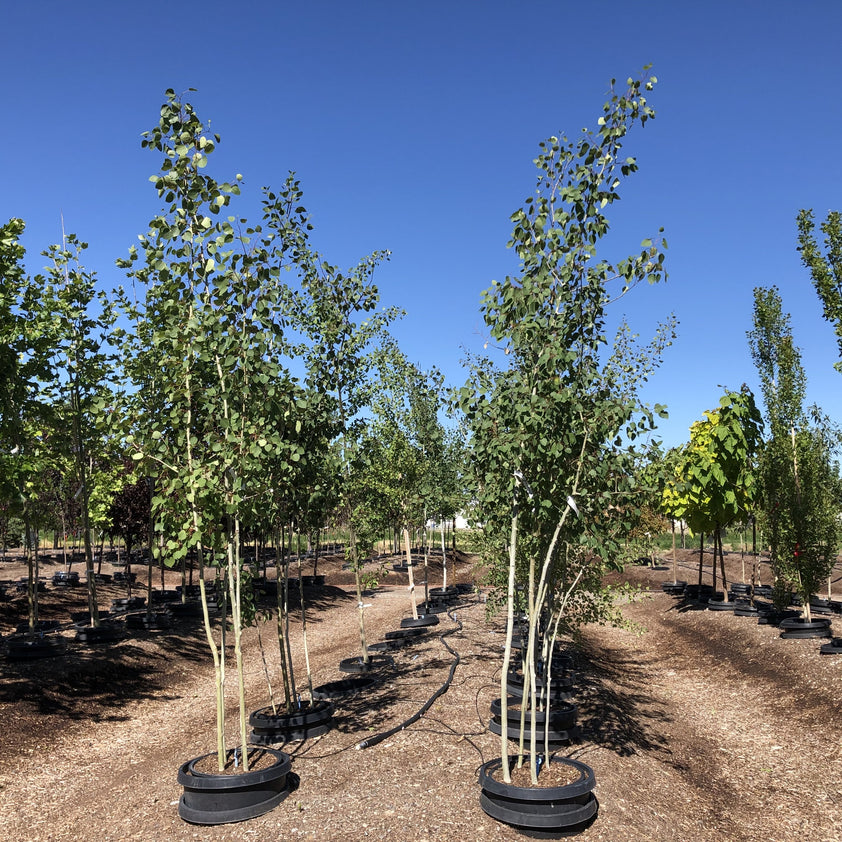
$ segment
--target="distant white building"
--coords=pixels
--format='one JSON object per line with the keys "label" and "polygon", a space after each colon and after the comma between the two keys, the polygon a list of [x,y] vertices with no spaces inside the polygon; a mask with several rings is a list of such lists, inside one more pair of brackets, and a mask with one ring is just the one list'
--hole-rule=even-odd
{"label": "distant white building", "polygon": [[[469,521],[461,514],[457,514],[454,520],[454,525],[456,529],[469,529]],[[429,519],[426,524],[428,529],[435,529],[439,528],[439,522],[434,519]]]}

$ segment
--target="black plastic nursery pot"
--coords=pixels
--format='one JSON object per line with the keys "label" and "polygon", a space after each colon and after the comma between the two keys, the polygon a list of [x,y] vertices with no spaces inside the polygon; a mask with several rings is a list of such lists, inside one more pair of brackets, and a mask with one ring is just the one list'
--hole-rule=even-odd
{"label": "black plastic nursery pot", "polygon": [[[19,593],[26,593],[28,589],[28,579],[24,576],[15,586],[15,590]],[[46,593],[47,589],[46,582],[38,581],[35,585],[36,593]]]}
{"label": "black plastic nursery pot", "polygon": [[252,713],[249,718],[249,723],[252,728],[250,737],[253,744],[262,746],[293,741],[305,740],[328,732],[333,724],[334,705],[328,700],[322,699],[311,702],[302,702],[298,710],[289,713],[279,710],[273,711],[271,706],[263,708]]}
{"label": "black plastic nursery pot", "polygon": [[688,582],[681,580],[677,580],[672,582],[662,582],[661,587],[662,591],[670,595],[677,596],[683,595]]}
{"label": "black plastic nursery pot", "polygon": [[842,638],[833,638],[832,640],[821,645],[820,650],[820,654],[825,655],[842,655]]}
{"label": "black plastic nursery pot", "polygon": [[384,639],[389,641],[396,640],[413,640],[425,636],[429,630],[424,626],[417,627],[403,627],[399,629],[390,631],[384,634]]}
{"label": "black plastic nursery pot", "polygon": [[428,594],[429,601],[434,602],[452,603],[458,600],[460,594],[458,589],[454,584],[445,588],[433,588],[429,589]]}
{"label": "black plastic nursery pot", "polygon": [[131,610],[138,610],[144,608],[146,604],[146,598],[141,596],[136,596],[129,598],[119,598],[112,600],[111,609],[112,613],[124,613]]}
{"label": "black plastic nursery pot", "polygon": [[[551,667],[554,675],[563,675],[565,672],[573,669],[576,664],[572,655],[565,651],[558,643],[553,651],[551,659]],[[543,673],[542,653],[543,649],[541,641],[537,641],[536,644],[535,660],[539,676]],[[523,653],[520,651],[513,651],[513,662],[518,669],[520,668],[523,660]]]}
{"label": "black plastic nursery pot", "polygon": [[763,625],[771,625],[778,626],[784,619],[791,618],[795,618],[800,616],[800,612],[796,610],[780,610],[772,606],[759,606],[758,617],[758,624]]}
{"label": "black plastic nursery pot", "polygon": [[394,659],[390,656],[382,654],[377,654],[373,655],[369,654],[368,661],[363,660],[362,656],[356,656],[344,659],[340,661],[339,668],[340,672],[353,675],[363,675],[373,673],[386,668],[390,668],[394,666]]}
{"label": "black plastic nursery pot", "polygon": [[339,699],[348,698],[373,687],[377,682],[374,677],[364,675],[326,683],[313,689],[313,696],[314,700],[329,699]]}
{"label": "black plastic nursery pot", "polygon": [[428,615],[437,615],[446,613],[452,606],[450,602],[438,601],[431,600],[428,602],[422,603],[418,605],[419,614]]}
{"label": "black plastic nursery pot", "polygon": [[779,625],[781,632],[781,638],[788,639],[802,639],[825,638],[831,637],[830,618],[825,618],[815,619],[809,622],[802,617],[793,617],[782,620]]}
{"label": "black plastic nursery pot", "polygon": [[91,644],[112,643],[119,641],[123,637],[124,629],[122,623],[110,622],[103,622],[97,627],[86,625],[77,627],[76,634],[76,642]]}
{"label": "black plastic nursery pot", "polygon": [[[249,749],[250,763],[254,763],[263,754],[271,755],[274,761],[270,766],[241,774],[216,774],[197,771],[196,766],[204,759],[216,755],[204,755],[186,762],[178,770],[178,782],[185,789],[179,801],[178,812],[180,817],[190,823],[202,825],[215,825],[243,821],[267,813],[285,799],[291,790],[290,770],[291,764],[289,756],[281,751],[269,748]],[[233,757],[233,752],[229,752],[229,758]]]}
{"label": "black plastic nursery pot", "polygon": [[403,618],[400,623],[401,628],[418,628],[436,625],[439,623],[439,617],[434,614],[419,614],[418,618],[411,617]]}
{"label": "black plastic nursery pot", "polygon": [[169,603],[168,608],[172,615],[176,617],[187,618],[201,618],[203,615],[202,603],[194,600],[188,600],[184,602],[178,601]]}
{"label": "black plastic nursery pot", "polygon": [[169,603],[181,600],[180,599],[180,594],[174,590],[153,590],[151,593],[151,601],[154,604]]}
{"label": "black plastic nursery pot", "polygon": [[690,599],[706,601],[712,597],[714,592],[712,585],[708,585],[688,584],[685,588],[685,596]]}
{"label": "black plastic nursery pot", "polygon": [[810,601],[810,607],[811,613],[827,615],[832,613],[832,603],[830,599],[814,597]]}
{"label": "black plastic nursery pot", "polygon": [[[549,731],[547,737],[551,746],[557,747],[578,739],[579,731],[577,726],[578,706],[568,702],[555,702],[551,704],[549,715]],[[514,741],[520,740],[521,711],[519,698],[509,697],[508,701],[506,737]],[[494,699],[490,705],[492,717],[489,723],[489,731],[500,736],[502,730],[501,699]],[[543,746],[548,717],[546,711],[535,711],[536,741]],[[527,712],[524,725],[526,742],[530,741],[532,730],[532,713]]]}
{"label": "black plastic nursery pot", "polygon": [[710,598],[706,604],[708,610],[719,611],[733,611],[735,607],[735,603],[732,601],[725,601],[724,599]]}
{"label": "black plastic nursery pot", "polygon": [[64,639],[59,637],[48,637],[39,636],[33,637],[8,638],[6,659],[20,661],[56,657],[66,653],[66,647]]}
{"label": "black plastic nursery pot", "polygon": [[740,597],[734,600],[734,616],[753,617],[757,618],[759,611],[758,606],[752,603],[749,599]]}
{"label": "black plastic nursery pot", "polygon": [[131,614],[126,617],[126,628],[136,630],[165,630],[170,628],[172,624],[171,614],[167,611],[159,611],[159,612]]}
{"label": "black plastic nursery pot", "polygon": [[[546,695],[554,702],[566,701],[572,698],[574,689],[574,677],[562,670],[560,674],[555,674],[551,677],[548,688],[544,686],[544,680],[540,677],[536,677],[539,693]],[[524,685],[523,673],[517,670],[510,669],[507,678],[507,688],[508,692],[515,695],[519,698],[523,697]]]}
{"label": "black plastic nursery pot", "polygon": [[[562,757],[552,757],[551,762],[569,767],[574,777],[573,782],[559,786],[519,786],[503,783],[500,758],[484,763],[479,769],[480,804],[486,814],[529,835],[556,838],[581,831],[594,821],[598,811],[598,802],[593,793],[596,781],[593,769],[582,762]],[[509,756],[510,768],[514,768],[516,757]]]}

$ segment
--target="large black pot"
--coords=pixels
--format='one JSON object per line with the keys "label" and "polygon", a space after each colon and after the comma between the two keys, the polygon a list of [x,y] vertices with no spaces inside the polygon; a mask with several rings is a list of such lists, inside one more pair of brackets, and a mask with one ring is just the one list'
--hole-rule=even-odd
{"label": "large black pot", "polygon": [[450,602],[431,600],[428,602],[422,602],[417,607],[419,614],[428,615],[437,615],[446,613],[451,607]]}
{"label": "large black pot", "polygon": [[111,605],[111,609],[112,613],[124,613],[128,611],[141,609],[145,608],[146,602],[146,598],[141,596],[134,596],[129,598],[128,597],[113,599]]}
{"label": "large black pot", "polygon": [[713,585],[708,585],[688,584],[685,588],[685,596],[689,599],[706,601],[712,597],[714,593]]}
{"label": "large black pot", "polygon": [[302,702],[300,708],[296,711],[289,713],[278,710],[273,712],[271,706],[263,708],[252,713],[249,718],[249,723],[252,728],[250,736],[252,743],[260,746],[307,739],[327,733],[332,726],[334,706],[329,700],[317,700],[312,702]]}
{"label": "large black pot", "polygon": [[[15,588],[18,593],[26,593],[28,590],[28,579],[24,576],[15,586]],[[39,593],[47,593],[47,588],[46,583],[41,581],[35,582],[35,590]]]}
{"label": "large black pot", "polygon": [[168,611],[160,611],[158,612],[131,614],[126,617],[126,628],[136,630],[165,630],[170,628],[172,624],[171,620],[171,616]]}
{"label": "large black pot", "polygon": [[123,637],[124,627],[121,623],[105,621],[98,626],[82,625],[77,626],[76,635],[76,642],[91,644],[108,643],[113,643],[118,641]]}
{"label": "large black pot", "polygon": [[414,640],[425,636],[428,632],[428,628],[424,626],[401,628],[384,633],[384,639],[388,641],[401,640]]}
{"label": "large black pot", "polygon": [[773,606],[758,606],[758,624],[778,626],[784,619],[799,617],[801,613],[795,610],[781,610]]}
{"label": "large black pot", "polygon": [[188,600],[184,602],[178,601],[169,603],[169,610],[173,616],[184,618],[199,618],[203,617],[202,603],[194,600]]}
{"label": "large black pot", "polygon": [[8,639],[7,648],[7,659],[12,660],[28,660],[55,657],[66,653],[66,646],[63,638],[36,636],[38,637],[13,637]]}
{"label": "large black pot", "polygon": [[[579,734],[577,726],[578,709],[576,705],[568,702],[554,702],[550,705],[548,738],[550,745],[556,747],[567,743],[578,738]],[[506,736],[510,739],[516,741],[520,739],[521,710],[519,697],[508,697]],[[489,723],[489,731],[500,736],[502,730],[501,699],[494,699],[491,704],[492,718]],[[544,743],[547,715],[545,711],[535,711],[536,740],[540,746]],[[524,722],[525,738],[528,744],[532,731],[532,717],[528,711]]]}
{"label": "large black pot", "polygon": [[[548,687],[544,687],[544,680],[540,677],[535,677],[539,695],[545,695],[553,701],[565,701],[572,698],[574,689],[574,680],[572,674],[563,670],[557,674],[555,670]],[[524,687],[524,680],[522,672],[510,668],[507,678],[507,688],[508,692],[515,695],[519,698],[523,697]]]}
{"label": "large black pot", "polygon": [[683,595],[688,582],[681,580],[677,580],[670,582],[662,582],[661,587],[662,591],[670,595],[677,596]]}
{"label": "large black pot", "polygon": [[369,674],[387,668],[394,667],[394,659],[390,656],[382,654],[369,655],[366,662],[361,656],[357,656],[344,659],[340,661],[339,668],[340,672],[353,675],[360,675]]}
{"label": "large black pot", "polygon": [[738,597],[734,601],[734,616],[751,617],[757,617],[759,612],[758,606],[754,604],[747,598]]}
{"label": "large black pot", "polygon": [[436,588],[430,588],[428,592],[428,598],[430,602],[437,602],[451,604],[459,599],[459,592],[456,586],[450,585],[451,586]]}
{"label": "large black pot", "polygon": [[779,625],[781,632],[780,638],[791,639],[831,638],[830,619],[825,618],[817,619],[808,622],[802,617],[795,617],[782,620]]}
{"label": "large black pot", "polygon": [[401,628],[421,628],[439,624],[439,619],[437,615],[433,614],[421,614],[416,618],[411,617],[403,618],[400,622]]}
{"label": "large black pot", "polygon": [[315,700],[348,698],[375,686],[377,682],[373,676],[362,675],[355,677],[329,682],[314,688],[312,694]]}
{"label": "large black pot", "polygon": [[733,611],[735,606],[734,601],[725,601],[724,598],[710,598],[706,604],[708,610],[719,611]]}
{"label": "large black pot", "polygon": [[830,599],[816,597],[812,597],[810,601],[810,608],[811,614],[828,615],[832,613],[832,604]]}
{"label": "large black pot", "polygon": [[153,604],[168,603],[174,602],[180,600],[180,596],[176,590],[153,590],[151,593],[151,601]]}
{"label": "large black pot", "polygon": [[209,754],[195,758],[183,764],[178,770],[178,782],[185,788],[179,802],[178,813],[181,818],[193,824],[212,825],[243,821],[263,814],[274,808],[289,794],[291,787],[289,776],[291,765],[290,757],[283,752],[268,748],[250,749],[250,760],[255,760],[260,753],[268,753],[274,757],[274,763],[269,767],[238,775],[209,774],[196,771],[195,766]]}
{"label": "large black pot", "polygon": [[[570,766],[579,775],[572,783],[561,786],[543,787],[526,787],[506,784],[495,775],[495,771],[499,773],[502,763],[500,758],[484,763],[479,770],[479,783],[481,788],[480,803],[484,812],[493,818],[528,834],[557,835],[574,833],[584,829],[593,821],[598,811],[598,803],[593,793],[595,778],[593,770],[583,762],[561,757],[553,757],[551,762]],[[515,757],[509,756],[510,767],[514,765]]]}

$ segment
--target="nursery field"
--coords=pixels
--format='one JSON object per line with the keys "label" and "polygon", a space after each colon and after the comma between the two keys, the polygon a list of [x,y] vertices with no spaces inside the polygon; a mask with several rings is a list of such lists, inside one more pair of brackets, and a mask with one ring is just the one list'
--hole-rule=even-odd
{"label": "nursery field", "polygon": [[[476,769],[499,752],[499,738],[488,732],[489,705],[499,690],[502,620],[487,617],[483,592],[464,596],[453,611],[416,643],[389,653],[395,662],[368,693],[337,703],[334,729],[318,739],[287,745],[300,784],[275,810],[244,823],[210,827],[188,825],[177,816],[177,769],[184,761],[213,749],[215,713],[211,665],[203,630],[199,622],[178,619],[168,631],[132,632],[113,645],[76,644],[68,627],[66,655],[29,662],[0,660],[0,747],[4,761],[0,776],[0,827],[3,839],[18,842],[213,840],[515,840],[523,837],[486,816],[480,808]],[[821,842],[842,839],[842,656],[820,656],[818,640],[782,640],[776,628],[726,612],[705,610],[660,592],[672,570],[633,566],[623,576],[651,590],[649,596],[623,610],[644,632],[588,626],[574,649],[582,740],[562,751],[594,768],[600,809],[597,820],[577,837],[587,842],[687,842],[808,839]],[[327,584],[306,591],[311,665],[315,685],[339,679],[338,661],[358,653],[358,634],[351,576],[336,557],[319,565]],[[378,641],[410,613],[405,574],[390,570],[367,599],[368,641]],[[49,581],[58,564],[41,569],[48,582],[40,614],[69,626],[69,612],[84,610],[84,587],[57,589]],[[248,701],[252,710],[269,701],[255,629],[246,633]],[[449,688],[419,721],[368,748],[356,747],[409,718],[447,681],[455,656],[460,657]],[[0,632],[4,639],[25,616],[25,595],[11,591],[0,607]],[[259,633],[272,679],[277,676],[277,643],[271,621]],[[461,555],[450,565],[456,582],[474,581],[473,558]],[[697,553],[679,550],[679,578],[695,582]],[[0,579],[17,581],[24,566],[8,560],[0,570]],[[740,553],[725,555],[730,579],[742,580]],[[299,634],[291,634],[298,678],[305,674]],[[126,594],[117,585],[103,586],[102,603]],[[431,586],[441,583],[440,565],[432,565]],[[232,741],[238,724],[229,718],[227,730]],[[761,565],[761,580],[768,582],[768,567]],[[179,578],[168,571],[168,588]]]}

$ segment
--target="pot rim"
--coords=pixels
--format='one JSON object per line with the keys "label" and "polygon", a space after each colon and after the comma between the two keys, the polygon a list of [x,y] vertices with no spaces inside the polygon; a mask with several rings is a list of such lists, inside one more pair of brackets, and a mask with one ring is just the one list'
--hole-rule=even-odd
{"label": "pot rim", "polygon": [[[591,767],[580,761],[565,757],[552,756],[549,761],[574,767],[580,774],[579,780],[562,786],[540,787],[521,787],[499,781],[492,777],[492,772],[502,767],[502,761],[499,757],[482,764],[479,771],[479,782],[482,789],[494,794],[523,801],[546,801],[571,798],[587,794],[592,791],[596,783],[595,773]],[[517,755],[508,755],[510,764],[517,759]]]}
{"label": "pot rim", "polygon": [[[275,757],[275,762],[267,768],[251,771],[238,775],[230,775],[215,773],[205,773],[195,770],[195,764],[207,757],[215,756],[216,752],[211,752],[188,760],[179,767],[178,774],[178,782],[187,789],[198,785],[203,790],[220,790],[237,789],[250,786],[279,778],[289,772],[291,768],[291,760],[288,754],[282,751],[261,746],[248,746],[247,749],[269,753]],[[229,749],[227,753],[233,751]]]}

